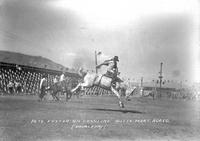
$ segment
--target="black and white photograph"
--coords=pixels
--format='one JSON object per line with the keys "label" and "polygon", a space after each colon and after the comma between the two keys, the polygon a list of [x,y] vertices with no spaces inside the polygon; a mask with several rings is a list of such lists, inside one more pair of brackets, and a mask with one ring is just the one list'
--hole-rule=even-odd
{"label": "black and white photograph", "polygon": [[194,0],[0,0],[0,141],[129,141],[200,141],[200,20],[200,0]]}

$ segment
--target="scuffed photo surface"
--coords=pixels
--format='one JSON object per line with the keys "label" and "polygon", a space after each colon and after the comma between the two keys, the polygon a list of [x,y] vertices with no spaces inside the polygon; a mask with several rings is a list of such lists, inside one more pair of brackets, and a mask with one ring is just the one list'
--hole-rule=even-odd
{"label": "scuffed photo surface", "polygon": [[198,140],[200,136],[200,75],[199,22],[200,13],[198,0],[123,0],[5,0],[0,0],[0,140],[92,140]]}

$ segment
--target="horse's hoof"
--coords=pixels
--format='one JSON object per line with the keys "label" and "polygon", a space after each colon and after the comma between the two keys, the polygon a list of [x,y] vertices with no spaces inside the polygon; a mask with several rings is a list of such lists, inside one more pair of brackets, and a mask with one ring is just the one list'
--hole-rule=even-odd
{"label": "horse's hoof", "polygon": [[119,106],[122,108],[126,107],[124,105],[124,103],[120,102],[119,102]]}
{"label": "horse's hoof", "polygon": [[126,101],[130,101],[132,100],[128,97],[126,97]]}
{"label": "horse's hoof", "polygon": [[121,108],[125,108],[124,104],[122,102]]}

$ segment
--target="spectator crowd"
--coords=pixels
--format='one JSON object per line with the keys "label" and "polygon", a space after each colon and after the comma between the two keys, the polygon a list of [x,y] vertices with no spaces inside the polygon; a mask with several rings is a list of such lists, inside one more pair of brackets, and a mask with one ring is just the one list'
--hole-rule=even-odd
{"label": "spectator crowd", "polygon": [[[47,77],[47,85],[49,86],[55,83],[55,79],[58,79],[60,74],[63,72],[58,71],[42,69],[43,68],[36,68],[24,66],[20,66],[13,64],[2,64],[1,62],[0,71],[0,90],[1,94],[18,94],[22,93],[27,94],[36,94],[40,92],[40,87],[39,89],[40,81],[41,80],[44,73]],[[72,76],[71,77],[69,73],[69,76],[66,76],[66,80],[71,80],[69,79],[75,78],[76,80],[76,77]]]}
{"label": "spectator crowd", "polygon": [[[47,87],[54,84],[59,81],[61,81],[64,79],[73,83],[74,87],[80,80],[81,82],[80,77],[77,76],[77,74],[67,73],[66,72],[64,77],[62,71],[49,70],[41,68],[37,68],[25,66],[21,66],[14,64],[2,63],[1,61],[0,66],[0,95],[7,94],[11,95],[18,94],[35,95],[39,93],[40,93],[41,89],[40,88],[40,83],[43,75],[45,75],[47,80]],[[112,95],[112,92],[95,86],[96,87],[88,88],[84,91],[83,95]]]}

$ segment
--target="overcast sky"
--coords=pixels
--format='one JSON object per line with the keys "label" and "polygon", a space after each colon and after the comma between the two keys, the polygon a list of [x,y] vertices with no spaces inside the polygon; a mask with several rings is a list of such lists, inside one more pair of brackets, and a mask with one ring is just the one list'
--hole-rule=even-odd
{"label": "overcast sky", "polygon": [[158,75],[160,62],[163,62],[163,74],[165,79],[188,80],[197,80],[199,68],[198,63],[200,59],[199,54],[199,43],[198,39],[199,31],[199,4],[197,0],[106,0],[0,0],[0,49],[5,50],[18,52],[33,55],[46,57],[67,67],[83,67],[89,69],[94,69],[94,50],[101,51],[103,54],[97,57],[99,63],[108,58],[116,55],[119,56],[119,69],[122,76],[130,77],[132,79],[138,79],[143,76],[145,80],[157,79]]}

